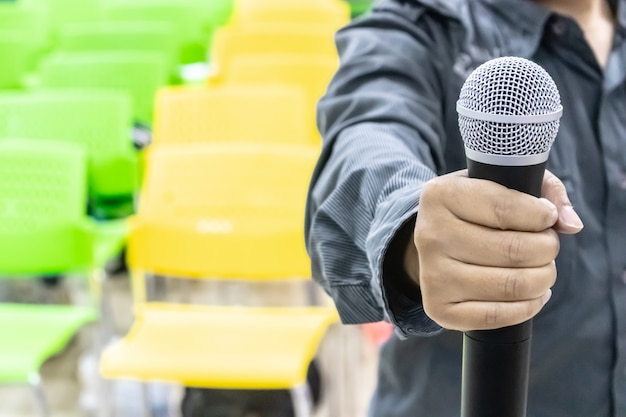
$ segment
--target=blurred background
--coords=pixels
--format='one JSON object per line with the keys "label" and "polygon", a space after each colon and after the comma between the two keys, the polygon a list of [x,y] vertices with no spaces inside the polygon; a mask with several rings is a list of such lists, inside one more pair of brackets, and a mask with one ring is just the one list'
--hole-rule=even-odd
{"label": "blurred background", "polygon": [[373,0],[0,0],[0,417],[165,416],[199,417],[364,416],[375,382],[378,347],[391,333],[389,325],[341,326],[330,299],[310,279],[310,268],[304,245],[303,226],[306,189],[322,142],[315,125],[315,106],[338,65],[333,33],[369,10]]}

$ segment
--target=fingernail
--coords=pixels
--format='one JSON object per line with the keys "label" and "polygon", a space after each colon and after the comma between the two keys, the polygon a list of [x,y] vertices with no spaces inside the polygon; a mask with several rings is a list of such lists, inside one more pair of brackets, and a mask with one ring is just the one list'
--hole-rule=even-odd
{"label": "fingernail", "polygon": [[575,211],[572,206],[566,205],[561,208],[560,213],[560,218],[563,223],[569,227],[577,229],[582,229],[584,226],[581,220]]}
{"label": "fingernail", "polygon": [[543,305],[545,305],[550,299],[552,295],[552,290],[550,289],[549,288],[543,296],[542,299]]}

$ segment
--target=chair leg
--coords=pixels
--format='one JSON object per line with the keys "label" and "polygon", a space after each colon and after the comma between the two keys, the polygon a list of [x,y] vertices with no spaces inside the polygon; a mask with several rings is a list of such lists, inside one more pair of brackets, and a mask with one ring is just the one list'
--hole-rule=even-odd
{"label": "chair leg", "polygon": [[29,376],[29,384],[31,388],[32,392],[34,396],[34,402],[37,412],[40,417],[49,417],[49,412],[45,395],[41,383],[41,378],[39,373],[34,373]]}
{"label": "chair leg", "polygon": [[306,382],[302,384],[295,387],[290,390],[292,399],[292,402],[294,406],[294,417],[311,417],[313,408],[312,403],[312,398],[311,393],[308,386]]}
{"label": "chair leg", "polygon": [[147,382],[143,382],[142,384],[141,382],[141,389],[142,399],[143,411],[144,417],[153,417],[152,414],[152,409],[149,392],[149,386]]}

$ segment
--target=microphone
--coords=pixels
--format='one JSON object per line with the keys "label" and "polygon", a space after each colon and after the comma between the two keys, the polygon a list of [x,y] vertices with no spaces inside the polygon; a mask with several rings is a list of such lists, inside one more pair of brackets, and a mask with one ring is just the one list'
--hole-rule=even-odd
{"label": "microphone", "polygon": [[[505,186],[537,197],[541,195],[542,182],[550,150],[558,132],[562,109],[559,92],[552,78],[542,67],[526,59],[515,57],[503,57],[490,60],[475,69],[469,76],[462,87],[457,105],[459,128],[464,143],[469,177],[494,181]],[[518,325],[492,330],[466,331],[463,337],[463,353],[461,417],[525,417],[527,405],[532,319]]]}

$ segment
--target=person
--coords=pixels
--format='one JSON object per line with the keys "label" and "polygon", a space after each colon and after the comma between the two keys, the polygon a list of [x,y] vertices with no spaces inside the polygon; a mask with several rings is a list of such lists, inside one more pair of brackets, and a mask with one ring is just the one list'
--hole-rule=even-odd
{"label": "person", "polygon": [[[318,127],[325,141],[309,190],[305,226],[307,248],[312,262],[312,274],[332,298],[345,325],[383,320],[393,323],[396,333],[381,349],[377,387],[370,405],[370,417],[451,417],[460,415],[462,356],[462,331],[505,327],[533,318],[528,404],[528,417],[626,417],[626,0],[383,0],[366,16],[339,30],[335,39],[342,62],[318,105]],[[556,82],[564,109],[559,132],[552,148],[540,199],[486,181],[468,178],[455,104],[467,75],[480,64],[500,56],[516,56],[532,60],[546,69]]]}

